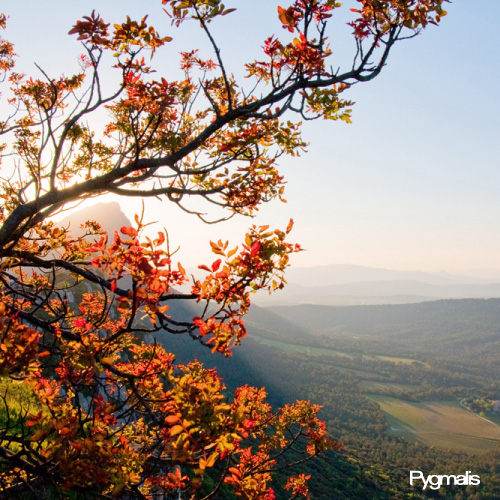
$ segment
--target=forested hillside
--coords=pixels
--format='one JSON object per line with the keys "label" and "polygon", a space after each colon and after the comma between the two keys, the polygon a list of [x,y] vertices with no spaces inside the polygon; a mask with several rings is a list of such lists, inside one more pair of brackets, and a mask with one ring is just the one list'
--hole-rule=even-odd
{"label": "forested hillside", "polygon": [[[290,307],[278,306],[271,308],[272,311],[302,327],[308,332],[318,334],[343,334],[418,343],[424,348],[430,342],[434,343],[433,349],[442,343],[454,351],[460,351],[464,343],[477,348],[482,343],[495,344],[497,339],[500,340],[500,299],[461,299],[433,301],[414,304],[337,307],[333,306],[303,305]],[[448,346],[448,340],[453,340]]]}

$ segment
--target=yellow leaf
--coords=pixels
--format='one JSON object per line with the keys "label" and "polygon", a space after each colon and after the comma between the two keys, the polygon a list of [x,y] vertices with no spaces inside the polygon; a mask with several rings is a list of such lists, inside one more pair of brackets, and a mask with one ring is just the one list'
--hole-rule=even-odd
{"label": "yellow leaf", "polygon": [[40,429],[38,429],[29,439],[29,441],[34,442],[39,441],[45,437],[46,433],[44,430]]}
{"label": "yellow leaf", "polygon": [[205,466],[209,468],[214,466],[216,462],[219,455],[219,453],[217,452],[213,452],[206,461]]}
{"label": "yellow leaf", "polygon": [[180,425],[176,425],[170,429],[170,435],[173,436],[180,434],[184,430],[182,426]]}
{"label": "yellow leaf", "polygon": [[235,254],[237,252],[238,248],[239,247],[235,247],[234,249],[229,251],[227,255],[228,259],[229,258]]}

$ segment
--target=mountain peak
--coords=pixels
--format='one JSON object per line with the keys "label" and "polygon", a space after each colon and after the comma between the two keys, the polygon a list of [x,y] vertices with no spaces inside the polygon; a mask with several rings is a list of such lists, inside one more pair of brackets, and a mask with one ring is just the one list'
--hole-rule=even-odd
{"label": "mountain peak", "polygon": [[115,201],[99,203],[83,208],[72,213],[57,222],[64,227],[69,227],[72,235],[76,236],[81,233],[80,226],[89,220],[97,221],[105,231],[112,235],[115,230],[119,230],[123,226],[130,226],[131,222],[123,212],[119,203]]}

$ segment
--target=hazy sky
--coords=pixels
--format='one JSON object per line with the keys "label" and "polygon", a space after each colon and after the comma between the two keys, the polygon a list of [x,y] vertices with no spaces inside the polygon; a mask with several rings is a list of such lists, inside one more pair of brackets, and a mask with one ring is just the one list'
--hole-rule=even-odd
{"label": "hazy sky", "polygon": [[[500,268],[500,113],[499,0],[457,0],[447,7],[448,13],[439,27],[431,27],[415,39],[399,43],[383,73],[376,81],[353,86],[348,97],[354,101],[353,124],[319,121],[304,126],[304,136],[310,143],[309,152],[297,159],[284,159],[280,166],[287,179],[286,204],[275,202],[263,208],[255,220],[239,218],[217,226],[205,226],[166,204],[151,203],[149,217],[168,229],[173,242],[181,245],[181,258],[188,265],[209,261],[208,239],[220,238],[238,242],[248,225],[265,223],[284,228],[291,216],[297,222],[291,238],[309,250],[294,258],[294,264],[301,266],[336,263],[346,263],[398,269],[443,270],[478,268]],[[146,13],[145,3],[109,0],[72,2],[55,0],[44,2],[3,0],[1,9],[10,16],[7,37],[15,43],[24,71],[36,73],[32,63],[36,61],[52,75],[71,71],[81,50],[74,38],[66,35],[74,20],[96,8],[108,22],[121,22],[126,14],[138,17]],[[276,15],[276,5],[286,3],[268,0],[227,2],[226,6],[239,6],[237,12],[214,23],[214,30],[230,69],[237,74],[251,55],[258,56],[264,37],[283,32]],[[348,64],[355,45],[339,21],[329,38],[334,52],[333,66]],[[189,29],[175,35],[177,45],[185,50],[206,44],[193,24]],[[161,2],[149,0],[150,20],[161,33],[172,34],[169,21],[161,11]],[[128,202],[121,206],[131,217],[138,206]],[[161,67],[168,79],[168,59]],[[346,12],[354,2],[346,1]]]}

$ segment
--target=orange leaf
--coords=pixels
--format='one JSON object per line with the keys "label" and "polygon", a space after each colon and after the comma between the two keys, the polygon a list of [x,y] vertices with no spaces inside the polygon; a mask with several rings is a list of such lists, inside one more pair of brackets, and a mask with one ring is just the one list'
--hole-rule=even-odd
{"label": "orange leaf", "polygon": [[173,424],[179,421],[179,417],[176,415],[168,415],[165,419],[165,423],[169,424]]}
{"label": "orange leaf", "polygon": [[120,230],[122,233],[132,237],[134,237],[138,236],[138,232],[135,228],[131,227],[123,226]]}
{"label": "orange leaf", "polygon": [[178,269],[180,273],[184,276],[186,275],[186,272],[184,268],[181,264],[182,263],[178,262]]}

